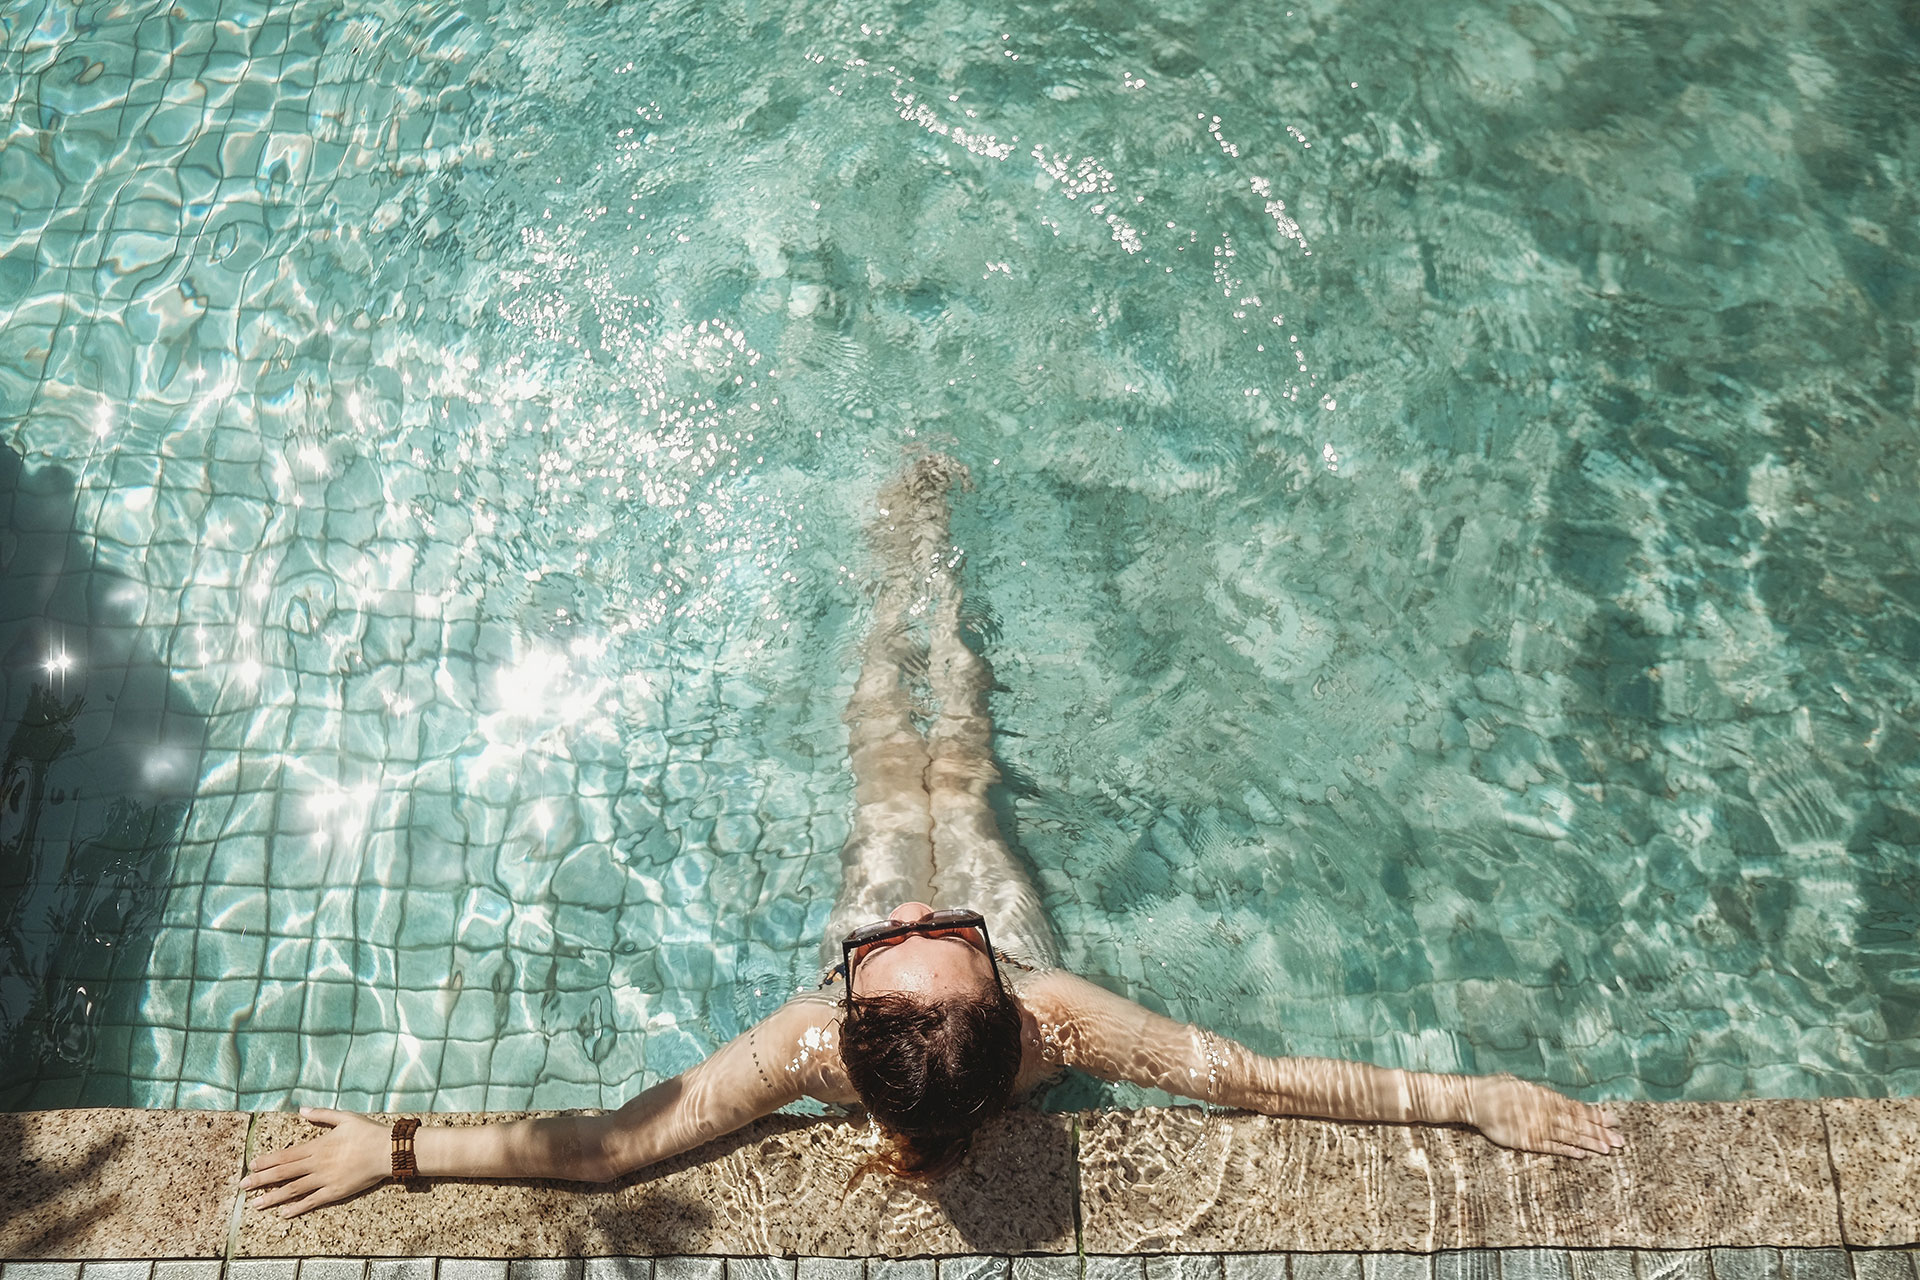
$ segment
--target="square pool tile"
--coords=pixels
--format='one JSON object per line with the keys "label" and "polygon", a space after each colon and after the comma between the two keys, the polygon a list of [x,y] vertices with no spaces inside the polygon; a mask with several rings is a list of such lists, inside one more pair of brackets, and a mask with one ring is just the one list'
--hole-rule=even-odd
{"label": "square pool tile", "polygon": [[584,1259],[583,1280],[653,1280],[653,1259],[644,1257],[616,1256]]}

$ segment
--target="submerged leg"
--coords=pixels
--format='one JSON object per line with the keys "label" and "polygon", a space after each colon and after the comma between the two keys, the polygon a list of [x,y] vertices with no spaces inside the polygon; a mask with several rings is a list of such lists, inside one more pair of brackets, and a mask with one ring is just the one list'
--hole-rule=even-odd
{"label": "submerged leg", "polygon": [[927,737],[931,756],[927,779],[933,829],[935,905],[970,907],[983,913],[996,945],[1026,962],[1046,968],[1059,964],[1058,944],[1035,886],[1002,837],[987,795],[1000,776],[991,756],[992,723],[986,700],[993,683],[989,664],[966,645],[960,630],[961,591],[947,525],[944,494],[937,513],[938,527],[923,530],[925,543],[937,547],[931,569],[934,601],[930,623],[930,678],[942,708]]}
{"label": "submerged leg", "polygon": [[890,583],[882,587],[856,686],[843,717],[848,726],[856,808],[851,832],[842,852],[842,887],[822,943],[823,966],[830,967],[840,960],[840,941],[852,928],[887,916],[899,903],[923,899],[932,891],[931,820],[925,784],[928,755],[925,742],[913,722],[911,703],[903,683],[900,659],[905,643],[903,627],[907,595]]}
{"label": "submerged leg", "polygon": [[879,513],[867,531],[882,578],[873,621],[865,645],[862,668],[844,716],[849,729],[856,810],[852,830],[842,853],[842,888],[821,946],[825,966],[838,963],[840,940],[854,927],[882,918],[903,902],[932,898],[931,816],[925,784],[929,759],[926,743],[915,725],[901,660],[913,647],[906,633],[909,611],[919,595],[924,576],[917,544],[920,512],[928,493],[945,491],[938,469],[922,458],[882,490],[878,498]]}

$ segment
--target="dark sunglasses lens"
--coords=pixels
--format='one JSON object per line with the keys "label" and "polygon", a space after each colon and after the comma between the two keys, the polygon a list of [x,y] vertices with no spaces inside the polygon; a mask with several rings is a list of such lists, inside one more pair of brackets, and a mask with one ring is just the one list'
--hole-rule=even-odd
{"label": "dark sunglasses lens", "polygon": [[985,922],[976,911],[958,909],[949,909],[931,913],[916,920],[904,922],[891,920],[876,921],[856,928],[847,935],[846,940],[856,944],[892,934],[906,934],[931,929],[977,927]]}

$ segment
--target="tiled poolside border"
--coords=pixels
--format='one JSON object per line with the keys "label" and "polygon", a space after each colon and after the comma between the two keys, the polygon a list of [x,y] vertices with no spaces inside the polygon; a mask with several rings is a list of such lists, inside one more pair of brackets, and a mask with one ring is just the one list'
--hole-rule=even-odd
{"label": "tiled poolside border", "polygon": [[[438,1180],[418,1192],[384,1184],[357,1201],[291,1220],[241,1209],[237,1184],[249,1154],[278,1148],[310,1130],[292,1114],[81,1110],[0,1115],[0,1280],[305,1280],[863,1280],[936,1280],[870,1259],[941,1258],[940,1280],[1920,1280],[1907,1247],[1920,1242],[1920,1099],[1617,1105],[1630,1145],[1616,1158],[1573,1161],[1503,1152],[1466,1130],[1352,1125],[1173,1109],[1060,1115],[1018,1112],[984,1132],[961,1172],[927,1188],[878,1175],[853,1180],[869,1151],[865,1125],[776,1117],[610,1187]],[[461,1259],[572,1259],[481,1275]],[[1144,1273],[1131,1270],[1143,1254],[1178,1258]]]}
{"label": "tiled poolside border", "polygon": [[1475,1250],[1434,1254],[1321,1254],[953,1256],[923,1259],[631,1257],[574,1259],[282,1259],[114,1262],[13,1262],[0,1264],[0,1280],[1914,1280],[1916,1261],[1911,1250],[1785,1249],[1754,1248],[1675,1251]]}

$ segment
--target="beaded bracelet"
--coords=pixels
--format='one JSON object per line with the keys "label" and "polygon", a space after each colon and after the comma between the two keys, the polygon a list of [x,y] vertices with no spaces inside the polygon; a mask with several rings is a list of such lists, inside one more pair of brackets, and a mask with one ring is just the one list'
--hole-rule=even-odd
{"label": "beaded bracelet", "polygon": [[414,1135],[420,1124],[419,1119],[410,1117],[395,1121],[392,1132],[392,1175],[395,1180],[408,1184],[417,1183],[420,1177],[416,1162],[414,1146]]}

